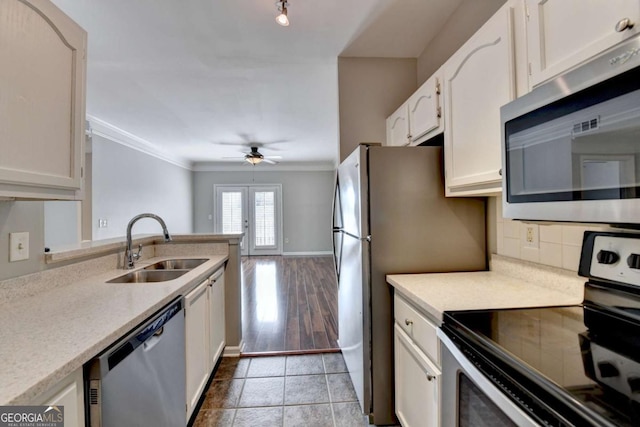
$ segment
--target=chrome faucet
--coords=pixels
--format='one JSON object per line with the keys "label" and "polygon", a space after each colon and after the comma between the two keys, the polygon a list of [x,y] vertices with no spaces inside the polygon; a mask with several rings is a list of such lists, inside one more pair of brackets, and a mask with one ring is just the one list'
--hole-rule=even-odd
{"label": "chrome faucet", "polygon": [[164,220],[160,217],[151,213],[142,213],[132,218],[128,224],[127,229],[127,247],[125,253],[125,269],[130,269],[134,268],[135,262],[137,260],[141,257],[141,253],[142,245],[140,245],[136,254],[133,253],[132,246],[132,237],[131,232],[134,223],[143,218],[152,218],[158,221],[162,227],[165,242],[168,242],[172,240]]}

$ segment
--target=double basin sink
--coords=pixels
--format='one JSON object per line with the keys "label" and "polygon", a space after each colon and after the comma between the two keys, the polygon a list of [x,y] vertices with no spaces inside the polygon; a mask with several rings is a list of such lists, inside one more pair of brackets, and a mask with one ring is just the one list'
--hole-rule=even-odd
{"label": "double basin sink", "polygon": [[164,282],[178,278],[191,270],[208,261],[208,259],[169,259],[152,264],[139,270],[133,271],[110,280],[106,283],[147,283]]}

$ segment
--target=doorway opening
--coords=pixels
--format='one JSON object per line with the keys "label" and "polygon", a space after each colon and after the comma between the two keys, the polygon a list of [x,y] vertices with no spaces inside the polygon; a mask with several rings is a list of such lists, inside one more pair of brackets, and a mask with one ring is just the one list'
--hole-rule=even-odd
{"label": "doorway opening", "polygon": [[271,185],[214,185],[214,208],[215,214],[214,227],[216,232],[226,234],[245,233],[241,243],[241,252],[242,256],[265,255],[281,255],[283,246],[282,219],[282,188],[280,184]]}

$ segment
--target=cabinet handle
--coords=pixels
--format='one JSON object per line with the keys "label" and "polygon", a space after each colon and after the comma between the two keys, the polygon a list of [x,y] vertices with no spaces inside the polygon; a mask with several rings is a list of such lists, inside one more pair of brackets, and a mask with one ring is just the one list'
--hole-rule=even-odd
{"label": "cabinet handle", "polygon": [[503,170],[501,167],[498,172],[498,173],[501,177],[503,174]]}
{"label": "cabinet handle", "polygon": [[427,373],[426,377],[428,381],[430,381],[431,382],[435,377],[432,375]]}
{"label": "cabinet handle", "polygon": [[409,319],[405,319],[405,325],[409,326],[413,324],[413,321]]}
{"label": "cabinet handle", "polygon": [[617,22],[615,26],[615,31],[618,32],[622,32],[626,30],[629,30],[633,28],[635,24],[628,18],[624,18]]}

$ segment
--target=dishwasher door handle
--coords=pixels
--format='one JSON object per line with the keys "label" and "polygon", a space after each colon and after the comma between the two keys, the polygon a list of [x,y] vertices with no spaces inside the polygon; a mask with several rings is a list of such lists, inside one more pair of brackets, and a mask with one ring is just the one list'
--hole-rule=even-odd
{"label": "dishwasher door handle", "polygon": [[159,342],[162,338],[163,337],[161,337],[164,331],[164,325],[163,327],[159,329],[148,339],[143,343],[143,350],[146,352],[152,350]]}

